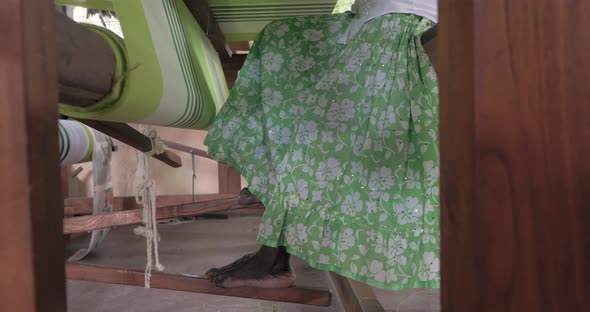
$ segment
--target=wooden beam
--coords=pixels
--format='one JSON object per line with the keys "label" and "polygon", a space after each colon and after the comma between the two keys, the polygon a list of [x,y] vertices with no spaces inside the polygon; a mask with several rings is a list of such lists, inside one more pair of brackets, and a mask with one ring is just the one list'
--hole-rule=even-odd
{"label": "wooden beam", "polygon": [[[275,289],[269,288],[219,288],[210,283],[207,279],[152,272],[150,288],[216,295],[273,301],[293,303],[318,306],[329,306],[331,302],[331,293],[327,291],[301,288],[296,287],[288,288],[279,288]],[[144,285],[144,272],[117,268],[103,267],[73,263],[68,263],[66,266],[66,275],[68,280],[77,280],[143,287]]]}
{"label": "wooden beam", "polygon": [[184,152],[189,154],[193,154],[197,156],[205,158],[212,159],[207,153],[207,152],[203,150],[178,143],[166,140],[161,140],[168,148]]}
{"label": "wooden beam", "polygon": [[[63,219],[63,234],[81,233],[99,229],[123,226],[141,224],[143,213],[141,209],[133,209],[135,210],[122,211],[97,215],[82,216]],[[240,205],[237,198],[231,198],[197,203],[185,204],[158,208],[156,212],[156,219],[160,220],[180,217],[197,216],[217,212],[246,208],[255,209],[259,209],[263,207],[260,203],[245,205]]]}
{"label": "wooden beam", "polygon": [[208,38],[219,54],[221,61],[232,59],[233,54],[226,42],[224,36],[208,6],[208,0],[184,0],[184,1],[192,15],[193,15]]}
{"label": "wooden beam", "polygon": [[60,102],[75,106],[86,107],[95,103],[110,92],[115,70],[115,58],[110,47],[100,36],[80,25],[55,9],[53,15],[56,21],[57,35],[59,100]]}
{"label": "wooden beam", "polygon": [[[152,144],[150,139],[134,128],[124,123],[91,120],[85,119],[75,119],[90,127],[122,142],[142,152],[149,152],[152,148]],[[177,168],[182,167],[182,160],[178,155],[168,150],[163,153],[153,155],[153,157],[163,162],[172,167]]]}
{"label": "wooden beam", "polygon": [[351,284],[352,282],[347,278],[332,272],[329,272],[330,278],[331,279],[338,297],[342,300],[343,312],[384,312],[385,310],[369,285],[363,284]]}
{"label": "wooden beam", "polygon": [[590,311],[590,163],[587,158],[590,153],[590,87],[589,28],[590,2],[585,0],[536,0],[502,1],[449,0],[440,2],[440,70],[441,234],[442,312],[531,311]]}
{"label": "wooden beam", "polygon": [[62,214],[61,210],[60,173],[58,156],[57,101],[57,83],[54,18],[55,9],[52,1],[24,0],[5,0],[0,7],[0,37],[4,43],[0,47],[0,151],[0,185],[3,197],[0,222],[0,311],[38,312],[45,311],[66,311],[63,257],[64,248],[61,227]]}
{"label": "wooden beam", "polygon": [[[165,195],[157,196],[156,201],[157,207],[164,207],[185,204],[223,199],[235,198],[236,194],[199,194],[194,196],[190,195]],[[66,198],[64,205],[64,215],[85,215],[93,213],[93,198]],[[123,211],[136,209],[140,209],[142,205],[138,205],[134,196],[129,196],[127,197],[113,197],[113,211]]]}

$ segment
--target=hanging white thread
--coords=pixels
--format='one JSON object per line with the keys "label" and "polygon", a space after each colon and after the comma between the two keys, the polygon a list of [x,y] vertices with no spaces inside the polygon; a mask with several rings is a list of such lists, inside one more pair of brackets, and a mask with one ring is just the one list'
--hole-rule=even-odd
{"label": "hanging white thread", "polygon": [[150,288],[151,278],[151,273],[155,261],[155,266],[158,271],[164,271],[164,266],[160,263],[159,256],[158,243],[160,239],[157,228],[156,211],[156,190],[157,184],[149,175],[149,159],[152,155],[161,153],[165,151],[165,147],[157,135],[157,132],[152,128],[147,129],[142,125],[138,129],[150,138],[152,149],[145,153],[138,154],[138,163],[136,177],[139,181],[136,196],[136,202],[142,206],[143,210],[143,223],[145,224],[134,229],[134,234],[146,237],[146,247],[147,259],[144,282],[146,288]]}
{"label": "hanging white thread", "polygon": [[[93,215],[112,212],[112,182],[111,171],[112,149],[113,144],[111,138],[99,132],[93,131],[94,141],[92,160],[93,169],[93,186],[94,190],[93,195]],[[91,238],[87,248],[81,249],[71,256],[67,261],[77,261],[81,260],[93,251],[103,240],[111,229],[92,230]]]}

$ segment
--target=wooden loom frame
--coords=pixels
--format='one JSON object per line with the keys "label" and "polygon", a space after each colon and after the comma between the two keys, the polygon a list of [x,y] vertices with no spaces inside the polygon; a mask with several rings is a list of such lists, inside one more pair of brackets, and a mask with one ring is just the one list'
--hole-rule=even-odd
{"label": "wooden loom frame", "polygon": [[[586,34],[590,21],[579,17],[588,15],[590,8],[583,0],[542,0],[502,1],[449,0],[440,2],[441,36],[441,117],[442,249],[442,312],[503,311],[589,311],[590,271],[585,263],[589,263],[590,229],[588,210],[588,174],[589,134],[582,126],[590,117],[586,104],[590,94],[580,81],[588,81],[590,40]],[[29,312],[38,311],[65,311],[65,298],[63,254],[54,250],[63,250],[58,184],[52,183],[58,179],[57,142],[56,78],[53,9],[50,1],[26,0],[5,0],[0,10],[0,20],[13,27],[2,28],[3,39],[11,44],[1,45],[0,98],[0,141],[3,151],[0,155],[0,183],[6,191],[0,227],[3,264],[0,268],[0,310]],[[519,125],[518,130],[510,132],[506,124]],[[524,126],[537,123],[541,129]]]}
{"label": "wooden loom frame", "polygon": [[[196,202],[190,204],[185,196],[169,197],[169,206],[158,204],[157,219],[166,219],[185,216],[194,216],[243,208],[263,208],[262,204],[240,205],[235,197],[239,193],[241,177],[238,171],[225,164],[218,163],[219,194],[205,195]],[[193,283],[203,285],[199,287],[183,287],[179,280],[189,283],[188,278],[161,274],[156,274],[156,283],[151,287],[242,297],[270,300],[318,305],[329,305],[331,301],[331,293],[324,291],[293,288],[279,291],[275,290],[259,289],[253,291],[219,289],[211,285],[206,280],[193,278]],[[115,198],[114,212],[105,214],[72,217],[64,219],[64,231],[66,235],[119,226],[138,224],[142,223],[142,210],[128,201],[133,198]],[[118,268],[103,268],[80,264],[66,264],[66,277],[73,280],[77,279],[99,282],[141,286],[142,273]],[[330,277],[339,296],[347,306],[347,311],[364,311],[379,312],[384,311],[371,288],[365,285],[352,284],[349,280],[331,272]],[[151,151],[151,143],[149,139],[128,125],[120,123],[86,120],[78,120],[99,131],[143,152]],[[242,63],[245,59],[244,55],[224,55],[226,44],[219,44],[219,38],[217,38],[217,47],[224,47],[220,54],[229,88],[232,87]],[[433,58],[438,28],[435,26],[425,33],[422,39],[422,43],[429,54]],[[181,166],[180,158],[168,150],[154,157],[175,168]],[[204,151],[171,142],[165,142],[172,147],[197,156],[209,158]],[[65,202],[70,205],[71,213],[82,212],[71,207],[84,202],[87,212],[92,199],[70,199]],[[200,10],[202,19],[203,7],[191,8]],[[219,36],[214,32],[212,36]],[[122,204],[127,200],[127,205]]]}

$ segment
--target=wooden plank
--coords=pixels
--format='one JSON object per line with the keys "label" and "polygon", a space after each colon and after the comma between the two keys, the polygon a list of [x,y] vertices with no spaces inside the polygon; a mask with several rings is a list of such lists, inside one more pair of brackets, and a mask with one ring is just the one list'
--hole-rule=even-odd
{"label": "wooden plank", "polygon": [[[301,288],[296,287],[279,289],[247,288],[219,288],[210,283],[207,279],[158,273],[152,272],[150,288],[153,288],[216,295],[264,300],[295,303],[318,306],[329,306],[331,302],[331,293],[327,291]],[[66,266],[66,275],[68,280],[77,280],[144,287],[144,272],[131,270],[96,266],[73,263],[68,263]]]}
{"label": "wooden plank", "polygon": [[[67,218],[63,220],[63,234],[81,233],[99,229],[130,225],[141,224],[143,214],[141,209],[133,209],[135,210],[121,211],[97,215],[92,215]],[[158,208],[156,212],[156,219],[160,220],[181,217],[195,216],[217,212],[246,208],[255,209],[259,209],[263,207],[261,203],[246,205],[242,205],[238,203],[238,198],[231,198],[197,203],[177,205]]]}
{"label": "wooden plank", "polygon": [[371,287],[365,284],[359,284],[357,283],[353,285],[349,279],[333,272],[329,272],[330,278],[334,286],[335,291],[342,302],[343,312],[384,312],[385,310],[374,293]]}
{"label": "wooden plank", "polygon": [[[146,136],[132,127],[124,123],[101,121],[82,119],[76,119],[79,121],[87,125],[92,128],[120,141],[142,152],[147,152],[152,149],[151,140]],[[164,153],[153,155],[153,157],[163,162],[172,167],[177,168],[182,167],[182,160],[178,155],[168,150],[167,149]]]}
{"label": "wooden plank", "polygon": [[63,257],[63,241],[61,229],[61,209],[60,174],[57,141],[57,81],[53,3],[49,1],[23,0],[5,0],[0,7],[0,37],[4,42],[0,47],[0,151],[0,185],[3,197],[0,222],[0,311],[36,312],[43,311],[66,311]]}
{"label": "wooden plank", "polygon": [[174,168],[178,168],[182,167],[182,159],[175,153],[169,150],[166,150],[162,153],[151,156]]}
{"label": "wooden plank", "polygon": [[440,23],[439,46],[441,103],[440,108],[441,164],[442,312],[503,311],[590,311],[590,195],[590,143],[590,108],[588,104],[590,73],[590,38],[586,32],[590,27],[590,2],[583,0],[470,1],[466,0],[440,1]]}
{"label": "wooden plank", "polygon": [[[195,194],[193,199],[193,195],[161,195],[156,198],[156,203],[157,207],[162,207],[185,204],[196,202],[201,202],[222,199],[235,198],[236,194]],[[93,198],[66,198],[64,205],[64,215],[85,215],[93,213]],[[140,209],[141,205],[137,204],[134,196],[130,196],[126,197],[113,197],[113,211],[123,211],[127,210]]]}
{"label": "wooden plank", "polygon": [[100,36],[78,24],[55,9],[57,36],[59,101],[74,106],[87,107],[97,102],[110,92],[115,70],[115,58],[110,47]]}

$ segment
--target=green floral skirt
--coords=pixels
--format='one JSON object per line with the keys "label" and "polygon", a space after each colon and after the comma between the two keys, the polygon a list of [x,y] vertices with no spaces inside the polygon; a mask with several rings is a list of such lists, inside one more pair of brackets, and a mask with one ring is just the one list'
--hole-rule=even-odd
{"label": "green floral skirt", "polygon": [[438,144],[438,88],[436,75],[420,43],[420,35],[433,24],[427,19],[408,14],[388,14],[366,22],[357,34],[345,44],[336,43],[354,17],[349,13],[335,15],[293,18],[271,23],[259,34],[232,90],[206,140],[210,155],[237,168],[248,181],[250,189],[266,206],[258,237],[260,243],[270,246],[285,246],[289,252],[305,260],[315,268],[332,271],[355,280],[386,289],[424,288],[439,287],[439,167]]}

